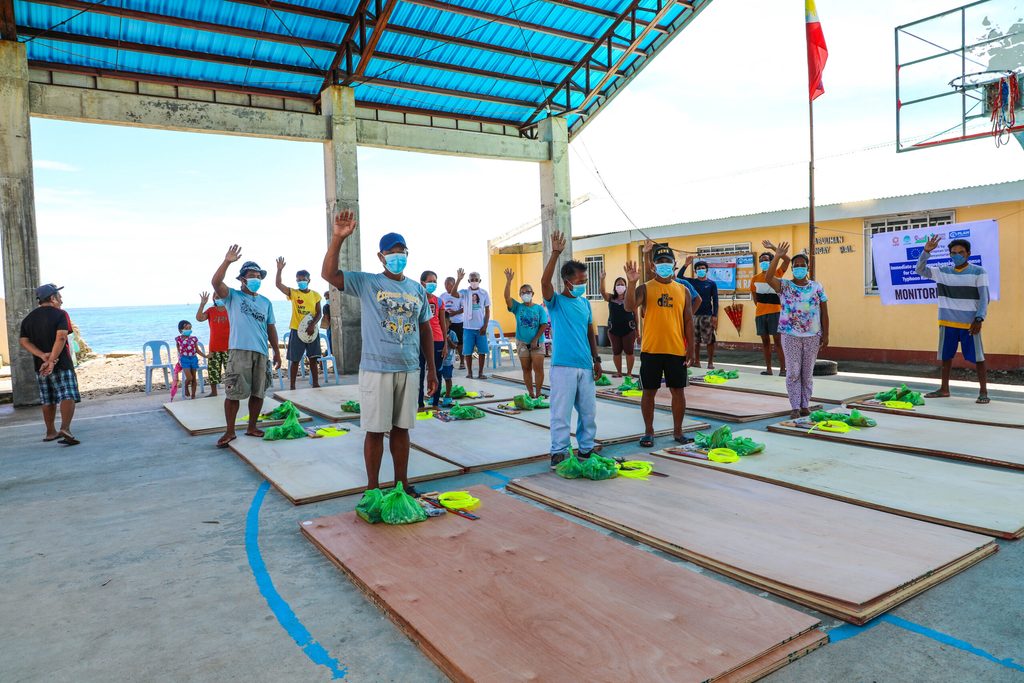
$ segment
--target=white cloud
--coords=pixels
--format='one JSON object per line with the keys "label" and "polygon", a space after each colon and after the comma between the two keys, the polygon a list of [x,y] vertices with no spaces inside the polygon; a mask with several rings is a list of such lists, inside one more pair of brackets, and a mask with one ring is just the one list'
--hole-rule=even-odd
{"label": "white cloud", "polygon": [[79,169],[73,165],[63,162],[53,160],[39,159],[33,160],[33,167],[38,170],[46,170],[66,172],[77,172]]}

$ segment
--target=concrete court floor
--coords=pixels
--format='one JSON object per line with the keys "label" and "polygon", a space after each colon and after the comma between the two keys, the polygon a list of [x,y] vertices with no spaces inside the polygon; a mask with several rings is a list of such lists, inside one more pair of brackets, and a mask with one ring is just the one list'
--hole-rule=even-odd
{"label": "concrete court floor", "polygon": [[[295,508],[269,486],[252,468],[228,451],[214,449],[215,436],[190,437],[161,407],[166,394],[92,400],[80,405],[75,430],[84,443],[72,448],[43,443],[38,410],[0,407],[0,615],[0,681],[321,681],[342,677],[354,681],[439,681],[445,678],[412,643],[301,535],[297,526],[302,520],[352,510],[356,495]],[[838,640],[769,676],[766,681],[811,683],[856,681],[903,682],[1024,681],[1024,542],[1000,541],[1000,552],[899,607],[866,627],[856,628],[818,613],[824,627]],[[507,478],[543,471],[538,463],[450,478],[430,485],[447,490],[480,483],[500,489]],[[662,553],[638,546],[719,580],[753,590]],[[625,443],[605,450],[608,455],[636,454],[637,446]]]}

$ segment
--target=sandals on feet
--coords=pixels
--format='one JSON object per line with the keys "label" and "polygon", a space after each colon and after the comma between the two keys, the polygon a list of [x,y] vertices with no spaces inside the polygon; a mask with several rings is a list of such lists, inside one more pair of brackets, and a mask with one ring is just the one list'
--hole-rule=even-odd
{"label": "sandals on feet", "polygon": [[216,443],[216,447],[222,449],[228,448],[230,443],[238,437],[234,434],[230,435],[230,436],[225,434],[220,437]]}
{"label": "sandals on feet", "polygon": [[976,403],[981,404],[989,404],[990,402],[990,398],[986,395],[980,395],[976,401]]}
{"label": "sandals on feet", "polygon": [[646,434],[641,438],[639,442],[639,446],[645,448],[650,448],[654,446],[654,435]]}
{"label": "sandals on feet", "polygon": [[59,433],[60,443],[66,445],[70,446],[79,445],[80,441],[76,438],[69,432],[65,430],[60,430]]}

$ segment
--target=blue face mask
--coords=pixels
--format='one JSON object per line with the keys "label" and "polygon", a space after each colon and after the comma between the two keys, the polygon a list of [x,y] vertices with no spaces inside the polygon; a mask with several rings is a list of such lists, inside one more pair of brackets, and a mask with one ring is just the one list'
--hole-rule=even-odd
{"label": "blue face mask", "polygon": [[587,285],[585,284],[570,285],[571,292],[574,297],[579,298],[585,296]]}
{"label": "blue face mask", "polygon": [[307,281],[298,281],[298,288],[302,291],[307,291],[309,287],[309,282]]}
{"label": "blue face mask", "polygon": [[393,274],[398,275],[403,272],[407,264],[407,254],[396,253],[394,254],[388,254],[384,255],[386,269]]}
{"label": "blue face mask", "polygon": [[959,253],[951,254],[951,258],[955,266],[959,267],[963,265],[967,262],[967,257]]}
{"label": "blue face mask", "polygon": [[808,274],[808,267],[793,267],[792,272],[794,279],[799,280],[805,279]]}
{"label": "blue face mask", "polygon": [[261,279],[257,278],[246,278],[246,286],[249,290],[249,291],[254,293],[258,291],[261,285]]}
{"label": "blue face mask", "polygon": [[214,299],[214,305],[217,307],[223,307],[225,302],[221,299]]}
{"label": "blue face mask", "polygon": [[425,288],[428,293],[433,294],[435,291],[437,287],[437,283],[435,282],[428,282],[430,283],[426,283]]}
{"label": "blue face mask", "polygon": [[181,331],[182,336],[186,337],[190,337],[192,333],[192,329],[186,329]]}
{"label": "blue face mask", "polygon": [[656,274],[661,278],[671,278],[674,272],[674,263],[656,263],[654,267]]}
{"label": "blue face mask", "polygon": [[759,267],[762,272],[767,272],[770,266],[770,262],[766,261],[762,261],[759,263]]}
{"label": "blue face mask", "polygon": [[707,269],[701,268],[695,270],[696,275],[698,278],[702,278],[706,276],[707,272]]}

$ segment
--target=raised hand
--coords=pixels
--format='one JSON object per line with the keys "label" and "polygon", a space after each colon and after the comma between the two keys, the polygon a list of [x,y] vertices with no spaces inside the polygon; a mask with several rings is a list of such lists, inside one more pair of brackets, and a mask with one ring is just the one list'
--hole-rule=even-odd
{"label": "raised hand", "polygon": [[924,247],[924,251],[930,253],[938,246],[942,239],[939,235],[933,234],[926,243]]}
{"label": "raised hand", "polygon": [[564,251],[566,246],[566,240],[565,236],[562,232],[555,230],[551,236],[551,249],[553,253],[560,253]]}
{"label": "raised hand", "polygon": [[282,257],[277,257],[276,262],[278,272],[282,272],[286,264],[286,260]]}
{"label": "raised hand", "polygon": [[644,244],[642,248],[642,253],[647,254],[651,253],[655,245],[654,241],[647,239]]}
{"label": "raised hand", "polygon": [[355,212],[350,209],[345,209],[336,216],[333,223],[332,237],[343,239],[353,234],[356,228]]}
{"label": "raised hand", "polygon": [[208,292],[203,291],[200,295],[201,302],[202,304],[206,304],[208,302],[209,298],[209,292]]}
{"label": "raised hand", "polygon": [[225,256],[225,261],[230,262],[234,262],[240,259],[242,251],[240,247],[236,243],[230,247]]}
{"label": "raised hand", "polygon": [[774,252],[777,250],[776,246],[769,240],[766,239],[762,241],[762,246],[767,250]]}
{"label": "raised hand", "polygon": [[628,282],[634,283],[640,280],[640,274],[638,264],[634,261],[627,261],[624,268]]}
{"label": "raised hand", "polygon": [[514,277],[514,271],[509,268],[504,269],[504,273],[508,282],[512,282],[512,281]]}
{"label": "raised hand", "polygon": [[790,242],[781,242],[776,249],[776,255],[780,257],[785,256],[789,253],[790,246]]}
{"label": "raised hand", "polygon": [[457,271],[457,278],[458,280],[462,280],[465,276],[465,270],[462,268],[458,268]]}
{"label": "raised hand", "polygon": [[696,256],[692,254],[688,254],[685,260],[685,265],[687,266],[694,262]]}

